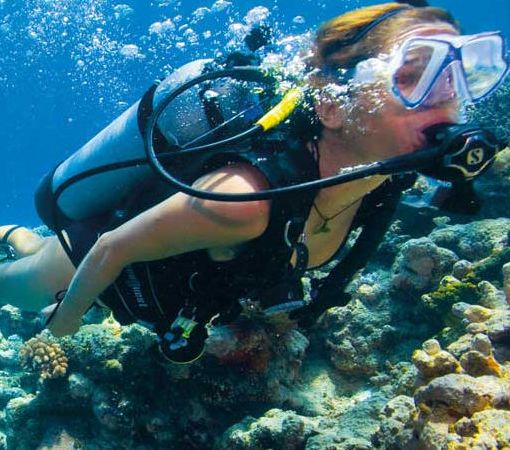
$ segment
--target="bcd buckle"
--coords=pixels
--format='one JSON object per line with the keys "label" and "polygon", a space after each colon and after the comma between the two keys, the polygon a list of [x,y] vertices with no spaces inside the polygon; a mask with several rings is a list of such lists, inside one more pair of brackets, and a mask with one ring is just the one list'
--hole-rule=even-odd
{"label": "bcd buckle", "polygon": [[162,338],[160,338],[159,347],[163,355],[169,360],[176,363],[190,363],[197,359],[203,354],[205,341],[207,334],[205,327],[195,320],[195,316],[196,308],[194,307],[191,313],[186,314],[183,307],[179,312],[177,316],[171,325],[169,330],[162,334]]}
{"label": "bcd buckle", "polygon": [[184,308],[181,308],[176,318],[170,327],[170,331],[166,332],[163,337],[167,342],[167,344],[172,351],[182,348],[188,345],[188,340],[190,337],[193,330],[198,323],[194,320],[196,308],[193,308],[191,319],[187,317],[183,314]]}

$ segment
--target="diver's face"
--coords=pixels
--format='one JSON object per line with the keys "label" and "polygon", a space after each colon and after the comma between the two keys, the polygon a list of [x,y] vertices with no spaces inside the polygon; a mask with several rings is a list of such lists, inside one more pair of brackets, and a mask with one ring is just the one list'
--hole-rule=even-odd
{"label": "diver's face", "polygon": [[[358,143],[370,155],[369,159],[377,160],[414,151],[427,146],[427,140],[423,131],[433,125],[441,123],[457,123],[460,119],[460,106],[452,90],[452,95],[444,95],[440,98],[432,98],[415,108],[411,109],[407,107],[392,93],[391,88],[387,80],[379,80],[362,85],[355,94],[357,107],[354,112],[356,119],[352,121],[352,126],[362,127],[361,139],[365,142]],[[411,37],[423,37],[441,34],[458,35],[454,28],[446,24],[421,25],[404,31],[388,43],[388,54],[404,42]],[[443,95],[447,89],[453,90],[453,86],[441,86]]]}

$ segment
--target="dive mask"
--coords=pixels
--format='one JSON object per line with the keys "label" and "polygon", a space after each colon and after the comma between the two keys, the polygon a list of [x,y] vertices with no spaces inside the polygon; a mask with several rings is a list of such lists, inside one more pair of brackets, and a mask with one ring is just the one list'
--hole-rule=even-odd
{"label": "dive mask", "polygon": [[354,84],[375,81],[383,77],[389,82],[391,92],[406,108],[414,108],[424,105],[428,106],[454,99],[470,102],[476,102],[485,98],[497,89],[509,72],[509,62],[504,39],[498,31],[472,35],[458,36],[446,34],[409,38],[388,57],[372,58],[360,62],[356,65],[352,79]]}

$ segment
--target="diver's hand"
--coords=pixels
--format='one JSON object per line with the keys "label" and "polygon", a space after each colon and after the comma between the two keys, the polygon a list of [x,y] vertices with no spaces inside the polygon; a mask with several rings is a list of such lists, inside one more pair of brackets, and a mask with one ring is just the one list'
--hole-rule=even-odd
{"label": "diver's hand", "polygon": [[53,316],[50,321],[46,325],[51,332],[54,336],[59,337],[75,333],[79,330],[81,322],[79,318],[65,317],[57,311],[55,311],[58,307],[60,303],[55,303],[41,310],[41,314],[46,322],[47,322],[53,313]]}

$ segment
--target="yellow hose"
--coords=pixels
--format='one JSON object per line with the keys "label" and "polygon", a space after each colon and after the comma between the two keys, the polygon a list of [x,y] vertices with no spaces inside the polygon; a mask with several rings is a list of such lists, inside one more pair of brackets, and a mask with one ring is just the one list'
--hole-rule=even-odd
{"label": "yellow hose", "polygon": [[304,94],[302,90],[298,88],[292,88],[286,93],[281,101],[272,109],[256,122],[260,126],[261,126],[264,131],[268,131],[281,123],[292,113],[302,100],[304,96]]}

